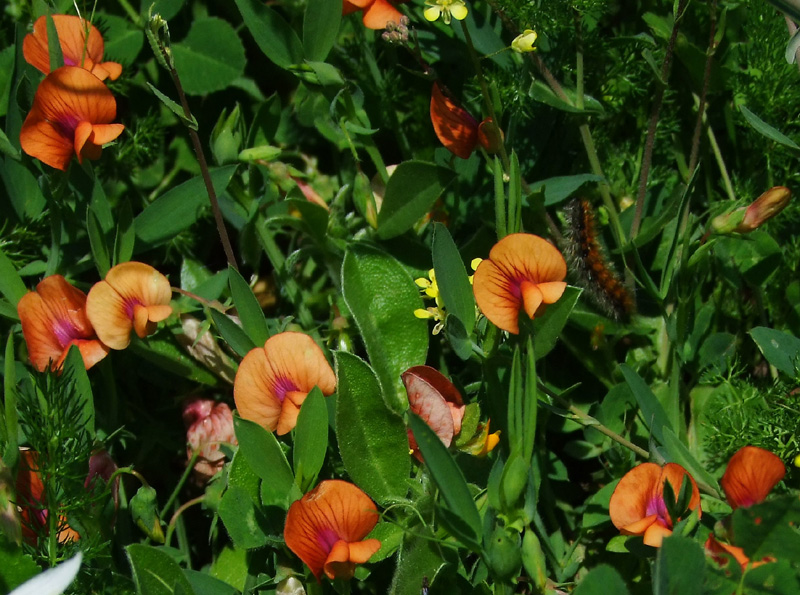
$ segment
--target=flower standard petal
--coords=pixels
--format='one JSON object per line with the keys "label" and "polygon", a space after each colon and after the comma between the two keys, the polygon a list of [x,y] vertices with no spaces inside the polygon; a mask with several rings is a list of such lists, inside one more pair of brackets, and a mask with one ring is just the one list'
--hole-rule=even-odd
{"label": "flower standard petal", "polygon": [[523,309],[529,317],[533,318],[543,304],[551,304],[558,300],[565,290],[566,262],[558,249],[542,238],[531,234],[517,233],[505,237],[492,248],[489,258],[480,262],[473,279],[473,289],[478,306],[486,317],[500,328],[514,334],[519,333],[518,320],[519,312]]}
{"label": "flower standard petal", "polygon": [[376,0],[365,8],[363,15],[363,24],[368,28],[377,30],[386,28],[389,22],[399,23],[402,15],[399,11],[386,0]]}
{"label": "flower standard petal", "polygon": [[[478,122],[464,109],[456,105],[452,100],[445,96],[438,83],[434,83],[431,97],[430,114],[434,130],[439,140],[450,152],[459,157],[464,159],[468,159],[478,143]],[[428,10],[434,10],[430,7],[426,12],[426,19]]]}
{"label": "flower standard petal", "polygon": [[[101,144],[115,139],[125,128],[118,124],[108,128],[94,130],[95,125],[109,125],[116,116],[116,103],[113,96],[106,86],[90,72],[74,66],[66,66],[49,73],[37,88],[32,109],[28,114],[20,132],[20,143],[26,153],[55,168],[65,170],[73,153],[91,158],[100,157]],[[87,133],[87,124],[92,127]]]}
{"label": "flower standard petal", "polygon": [[377,508],[370,498],[354,485],[340,480],[328,480],[322,482],[313,490],[291,505],[286,518],[284,533],[286,544],[309,568],[319,581],[323,570],[329,578],[351,578],[355,564],[365,562],[380,546],[380,542],[373,539],[362,541],[374,527],[378,520]]}
{"label": "flower standard petal", "polygon": [[746,507],[762,502],[778,482],[782,480],[785,475],[785,468],[780,458],[767,450],[751,446],[745,446],[735,453],[728,463],[726,470],[721,481],[721,485],[732,508]]}
{"label": "flower standard petal", "polygon": [[644,463],[635,467],[628,472],[620,480],[611,497],[609,504],[609,513],[612,523],[619,529],[630,527],[648,517],[647,510],[647,504],[656,492],[658,481],[661,475],[661,467],[654,463]]}
{"label": "flower standard petal", "polygon": [[54,371],[61,368],[71,345],[78,345],[87,370],[105,357],[109,349],[98,340],[85,312],[86,297],[84,293],[70,284],[60,274],[47,277],[38,284],[36,291],[27,294],[19,301],[18,310],[31,362],[37,370],[44,371],[49,365]]}
{"label": "flower standard petal", "polygon": [[141,339],[154,331],[156,323],[165,320],[173,311],[169,304],[171,297],[171,287],[166,277],[147,264],[136,262],[127,262],[115,266],[107,274],[105,280],[94,284],[87,297],[87,314],[101,341],[113,349],[124,349],[129,345],[131,329],[135,331]]}
{"label": "flower standard petal", "polygon": [[[66,15],[52,15],[61,47],[65,65],[81,67],[95,75],[101,81],[109,77],[113,80],[120,76],[122,68],[120,64],[113,62],[103,62],[104,46],[103,38],[97,28],[78,16]],[[34,24],[33,33],[27,35],[23,41],[23,54],[27,62],[45,74],[50,73],[50,62],[46,16],[41,16]]]}
{"label": "flower standard petal", "polygon": [[317,385],[326,397],[334,392],[336,379],[333,371],[319,346],[306,334],[294,332],[283,332],[269,338],[263,348],[255,348],[248,353],[241,363],[234,382],[234,398],[241,417],[255,421],[264,427],[281,435],[288,433],[294,426],[301,405],[309,392]]}

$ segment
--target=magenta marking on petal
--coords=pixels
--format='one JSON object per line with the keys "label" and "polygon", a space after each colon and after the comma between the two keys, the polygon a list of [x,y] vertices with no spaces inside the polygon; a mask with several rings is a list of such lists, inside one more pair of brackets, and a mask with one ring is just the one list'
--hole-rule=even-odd
{"label": "magenta marking on petal", "polygon": [[134,298],[124,299],[124,304],[123,306],[127,317],[132,320],[134,319],[134,310],[136,305],[142,305],[141,301]]}
{"label": "magenta marking on petal", "polygon": [[670,522],[665,502],[664,501],[663,496],[654,496],[648,501],[646,509],[646,516],[649,516],[653,514],[657,515],[659,520],[666,526],[670,526]]}
{"label": "magenta marking on petal", "polygon": [[291,379],[285,377],[281,377],[276,381],[274,386],[275,394],[279,401],[283,403],[286,393],[292,391],[297,391],[298,388]]}
{"label": "magenta marking on petal", "polygon": [[327,553],[328,553],[332,550],[335,543],[341,539],[333,530],[328,528],[317,532],[317,540],[321,548]]}
{"label": "magenta marking on petal", "polygon": [[83,338],[77,328],[68,320],[57,320],[54,324],[52,330],[63,349],[73,340]]}

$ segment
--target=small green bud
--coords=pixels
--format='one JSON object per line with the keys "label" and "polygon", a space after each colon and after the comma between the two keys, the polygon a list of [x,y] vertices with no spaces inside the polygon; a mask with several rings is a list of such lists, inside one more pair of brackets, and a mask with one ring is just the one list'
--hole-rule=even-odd
{"label": "small green bud", "polygon": [[158,516],[156,490],[149,486],[141,486],[130,502],[131,516],[137,526],[151,539],[157,543],[164,543],[165,539],[160,520]]}
{"label": "small green bud", "polygon": [[241,120],[239,104],[238,103],[228,116],[226,113],[227,110],[223,110],[211,134],[211,147],[214,158],[219,165],[235,162],[239,157],[239,152],[244,139],[244,132]]}
{"label": "small green bud", "polygon": [[519,534],[511,534],[501,527],[497,526],[485,546],[486,560],[489,568],[496,578],[502,581],[518,577],[522,562]]}
{"label": "small green bud", "polygon": [[271,161],[277,158],[281,155],[282,151],[279,147],[275,147],[270,145],[260,145],[260,146],[249,148],[241,151],[238,157],[240,161],[250,162],[263,161]]}
{"label": "small green bud", "polygon": [[538,536],[529,528],[525,533],[522,543],[522,563],[528,575],[539,592],[543,592],[546,585],[547,577],[545,557]]}

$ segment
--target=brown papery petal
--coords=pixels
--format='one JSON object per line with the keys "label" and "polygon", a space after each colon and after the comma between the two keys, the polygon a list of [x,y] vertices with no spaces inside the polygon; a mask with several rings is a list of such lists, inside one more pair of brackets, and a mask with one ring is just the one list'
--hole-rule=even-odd
{"label": "brown papery petal", "polygon": [[[401,377],[408,395],[410,410],[417,415],[434,431],[445,446],[449,447],[455,434],[454,421],[447,403],[443,395],[432,383],[437,381],[431,372],[441,375],[437,370],[423,366],[419,366],[410,369],[403,373]],[[445,382],[449,382],[442,376]]]}
{"label": "brown papery petal", "polygon": [[782,480],[785,475],[785,467],[780,458],[767,450],[752,446],[746,446],[736,452],[730,460],[720,483],[732,508],[746,507],[762,502],[778,482]]}

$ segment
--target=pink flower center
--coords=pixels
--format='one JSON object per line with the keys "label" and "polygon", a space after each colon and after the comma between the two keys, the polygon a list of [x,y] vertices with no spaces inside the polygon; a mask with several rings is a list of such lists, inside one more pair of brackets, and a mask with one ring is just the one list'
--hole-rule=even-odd
{"label": "pink flower center", "polygon": [[143,305],[142,302],[135,298],[124,299],[124,310],[127,317],[132,320],[134,319],[134,310],[137,305]]}
{"label": "pink flower center", "polygon": [[320,546],[326,553],[331,551],[335,543],[341,539],[332,529],[328,528],[322,530],[317,533],[317,540]]}
{"label": "pink flower center", "polygon": [[82,338],[80,331],[68,320],[60,319],[55,321],[53,328],[53,332],[62,348],[70,344],[73,340]]}
{"label": "pink flower center", "polygon": [[299,389],[291,379],[284,377],[280,377],[277,381],[274,388],[276,397],[282,404],[287,393],[293,391],[298,391]]}
{"label": "pink flower center", "polygon": [[646,509],[646,516],[656,514],[659,520],[664,526],[671,527],[672,525],[663,497],[664,496],[658,495],[651,498],[648,502]]}

